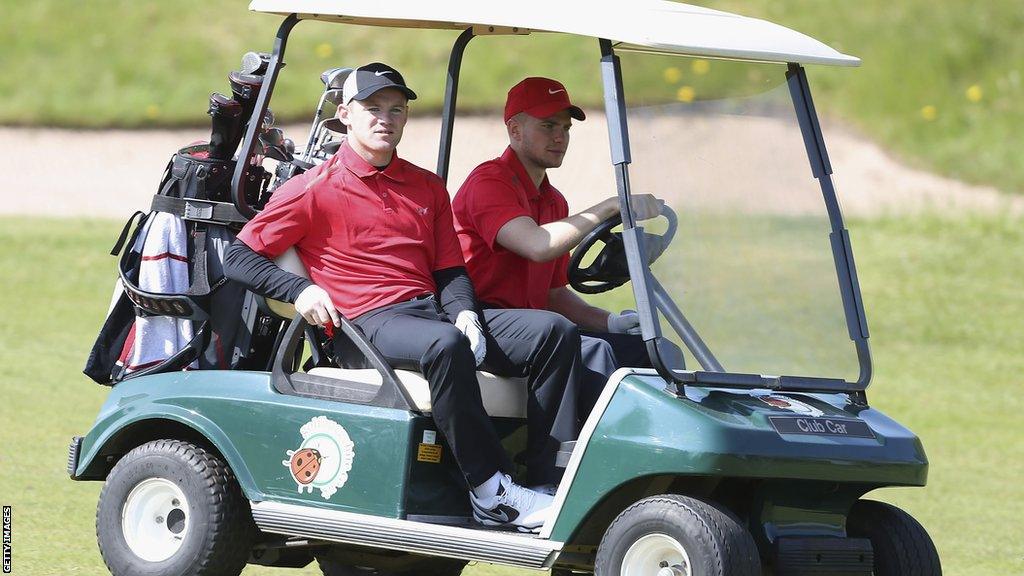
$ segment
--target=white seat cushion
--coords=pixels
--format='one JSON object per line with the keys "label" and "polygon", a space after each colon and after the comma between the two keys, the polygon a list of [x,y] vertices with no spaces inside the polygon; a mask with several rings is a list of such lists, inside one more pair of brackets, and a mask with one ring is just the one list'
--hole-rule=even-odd
{"label": "white seat cushion", "polygon": [[[294,247],[290,247],[273,261],[276,265],[287,272],[295,274],[304,278],[309,279],[308,272],[298,255]],[[293,319],[296,315],[296,311],[293,304],[286,302],[267,298],[266,303],[270,310],[282,318],[289,320]]]}
{"label": "white seat cushion", "polygon": [[[526,418],[527,386],[525,378],[504,378],[478,370],[477,377],[485,410],[492,417]],[[431,413],[431,401],[428,382],[419,372],[395,369],[395,373],[408,392],[418,410],[427,413]],[[318,376],[372,384],[380,386],[382,382],[381,374],[376,369],[347,369],[327,367],[318,367],[310,370],[309,374]]]}

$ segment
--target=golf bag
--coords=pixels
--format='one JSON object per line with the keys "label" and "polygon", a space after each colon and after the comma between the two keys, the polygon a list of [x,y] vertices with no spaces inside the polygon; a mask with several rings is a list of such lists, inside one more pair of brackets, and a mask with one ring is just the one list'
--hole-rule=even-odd
{"label": "golf bag", "polygon": [[[111,253],[119,258],[119,279],[108,315],[89,356],[84,373],[100,384],[111,384],[135,376],[193,368],[228,369],[243,367],[253,348],[253,331],[266,330],[267,319],[260,314],[253,295],[241,286],[226,279],[223,273],[223,255],[246,220],[231,202],[231,182],[235,161],[210,157],[208,144],[182,148],[169,161],[148,214],[137,212],[126,223]],[[258,206],[270,176],[259,166],[252,166],[244,187],[249,205]]]}

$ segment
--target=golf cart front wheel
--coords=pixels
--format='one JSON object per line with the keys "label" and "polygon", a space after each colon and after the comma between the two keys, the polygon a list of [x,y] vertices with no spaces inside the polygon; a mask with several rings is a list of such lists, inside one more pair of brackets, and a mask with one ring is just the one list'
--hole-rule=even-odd
{"label": "golf cart front wheel", "polygon": [[661,495],[647,498],[635,503],[620,514],[608,528],[598,548],[595,569],[595,576],[761,576],[760,559],[752,536],[737,520],[710,504],[697,499],[679,495]]}
{"label": "golf cart front wheel", "polygon": [[847,518],[847,532],[850,537],[870,539],[873,551],[875,576],[941,576],[940,560],[935,546],[923,526],[907,513],[899,508],[881,502],[869,500],[860,500],[854,504]]}
{"label": "golf cart front wheel", "polygon": [[245,566],[256,532],[248,504],[226,464],[216,456],[193,444],[175,440],[155,440],[129,451],[109,473],[99,498],[96,525],[99,548],[105,563],[114,576],[158,575],[163,576],[237,576]]}

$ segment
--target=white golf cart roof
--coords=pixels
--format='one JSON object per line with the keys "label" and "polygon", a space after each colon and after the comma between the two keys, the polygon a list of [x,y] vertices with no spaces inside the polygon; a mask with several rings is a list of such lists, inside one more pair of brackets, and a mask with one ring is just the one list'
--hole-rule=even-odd
{"label": "white golf cart roof", "polygon": [[301,18],[369,25],[395,27],[463,30],[472,26],[497,27],[502,33],[556,32],[607,39],[613,42],[617,50],[632,50],[703,57],[789,63],[858,66],[860,59],[843,54],[806,35],[767,21],[665,0],[638,0],[626,2],[595,2],[591,0],[517,0],[512,3],[470,1],[426,2],[422,0],[389,0],[385,2],[342,0],[252,0],[249,10],[283,15],[296,14]]}

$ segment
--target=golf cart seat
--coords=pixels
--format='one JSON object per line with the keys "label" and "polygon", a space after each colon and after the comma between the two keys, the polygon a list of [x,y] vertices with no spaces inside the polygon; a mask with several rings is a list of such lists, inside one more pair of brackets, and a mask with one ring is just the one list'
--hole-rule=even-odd
{"label": "golf cart seat", "polygon": [[[484,408],[490,417],[526,418],[527,394],[527,386],[524,378],[505,378],[482,371],[476,371]],[[431,401],[428,381],[419,372],[408,370],[394,369],[400,383],[406,390],[413,401],[417,410],[427,414],[431,412]],[[382,381],[380,373],[375,369],[361,369],[330,367],[317,367],[309,370],[309,374],[328,378],[359,382],[379,386]],[[284,270],[308,278],[308,272],[294,249],[290,248],[276,259],[275,263]],[[267,299],[266,304],[271,311],[283,318],[290,319],[295,317],[296,313],[292,304],[275,300]]]}

